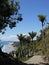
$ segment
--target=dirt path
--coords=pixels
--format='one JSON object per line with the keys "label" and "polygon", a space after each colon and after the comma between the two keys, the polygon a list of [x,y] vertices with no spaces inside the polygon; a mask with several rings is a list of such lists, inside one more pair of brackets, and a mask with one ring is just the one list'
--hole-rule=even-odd
{"label": "dirt path", "polygon": [[24,63],[30,64],[34,64],[45,63],[42,57],[43,56],[38,55],[34,56]]}

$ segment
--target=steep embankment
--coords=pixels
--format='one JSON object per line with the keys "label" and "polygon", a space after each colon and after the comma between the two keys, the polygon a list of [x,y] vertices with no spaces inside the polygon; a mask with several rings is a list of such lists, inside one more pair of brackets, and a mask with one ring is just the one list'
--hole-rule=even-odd
{"label": "steep embankment", "polygon": [[[44,31],[44,40],[41,39],[41,40],[36,43],[38,43],[37,48],[38,50],[42,50],[43,51],[44,50],[44,54],[49,55],[49,28],[46,28]],[[45,47],[46,48],[44,48],[44,47]]]}

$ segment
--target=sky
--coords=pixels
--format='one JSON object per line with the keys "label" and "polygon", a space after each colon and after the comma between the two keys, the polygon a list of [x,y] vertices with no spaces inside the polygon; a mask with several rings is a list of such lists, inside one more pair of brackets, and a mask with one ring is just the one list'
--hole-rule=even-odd
{"label": "sky", "polygon": [[19,40],[17,38],[17,34],[22,34],[20,33],[25,34],[26,34],[27,36],[28,32],[32,32],[33,31],[39,33],[39,31],[43,28],[41,26],[41,22],[39,21],[38,16],[39,14],[46,15],[46,18],[48,22],[49,20],[49,0],[16,0],[14,1],[19,1],[20,3],[20,11],[18,12],[22,13],[22,16],[23,20],[16,25],[16,27],[11,30],[12,29],[8,28],[7,29],[4,35],[3,36],[0,32],[0,39],[4,41],[14,41]]}

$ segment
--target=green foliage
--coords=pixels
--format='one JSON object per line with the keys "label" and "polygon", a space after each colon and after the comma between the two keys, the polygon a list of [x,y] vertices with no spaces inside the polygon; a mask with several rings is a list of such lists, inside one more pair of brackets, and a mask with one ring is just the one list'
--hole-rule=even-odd
{"label": "green foliage", "polygon": [[[38,42],[36,42],[40,44],[37,45],[38,50],[40,50],[41,49],[43,54],[45,55],[49,55],[49,49],[48,51],[49,47],[49,28],[48,27],[43,30],[45,33],[44,40],[44,44],[42,40],[42,39]],[[45,45],[45,48],[42,46]]]}
{"label": "green foliage", "polygon": [[21,34],[19,35],[17,35],[19,40],[20,40],[20,41],[24,39],[25,35]]}
{"label": "green foliage", "polygon": [[33,42],[33,38],[36,36],[36,32],[32,32],[34,31],[30,32],[29,33],[29,34]]}
{"label": "green foliage", "polygon": [[39,19],[43,24],[44,22],[45,20],[46,22],[46,16],[42,15],[38,15]]}
{"label": "green foliage", "polygon": [[19,14],[19,11],[20,7],[19,2],[14,2],[14,0],[0,0],[0,31],[3,35],[5,31],[7,26],[9,26],[11,29],[16,26],[16,22],[21,21],[22,20],[22,16],[23,15]]}
{"label": "green foliage", "polygon": [[38,42],[42,39],[41,38],[40,36],[37,36],[37,40]]}
{"label": "green foliage", "polygon": [[[40,54],[44,55],[49,56],[49,28],[48,27],[43,30],[45,33],[44,40],[44,44],[43,41],[41,38],[42,31],[41,34],[39,36],[38,35],[36,40],[33,40],[33,43],[30,36],[25,36],[27,35],[23,36],[22,34],[18,36],[20,36],[23,38],[21,38],[23,42],[24,39],[23,45],[21,47],[19,43],[18,48],[15,54],[16,54],[16,56],[19,60],[24,61],[28,59],[35,54]],[[46,47],[45,49],[43,46],[44,45],[45,45],[46,44],[45,48]],[[16,44],[15,46],[17,47]]]}
{"label": "green foliage", "polygon": [[29,43],[31,42],[31,40],[30,36],[27,36],[26,38],[26,42]]}
{"label": "green foliage", "polygon": [[21,47],[23,44],[23,40],[24,42],[25,35],[21,34],[16,36],[18,37],[18,38],[20,42]]}
{"label": "green foliage", "polygon": [[30,58],[26,57],[22,57],[21,59],[20,57],[20,61],[26,61]]}

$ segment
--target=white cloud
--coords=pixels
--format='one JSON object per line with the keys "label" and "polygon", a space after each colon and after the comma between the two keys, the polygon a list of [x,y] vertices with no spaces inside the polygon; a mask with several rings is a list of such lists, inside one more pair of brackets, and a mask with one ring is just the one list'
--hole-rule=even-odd
{"label": "white cloud", "polygon": [[18,39],[16,35],[9,35],[11,36],[6,36],[1,38],[1,40],[6,41],[18,41]]}
{"label": "white cloud", "polygon": [[[5,36],[0,38],[2,41],[18,41],[18,39],[17,35],[11,35],[9,36]],[[27,34],[22,34],[25,35],[29,35]]]}

